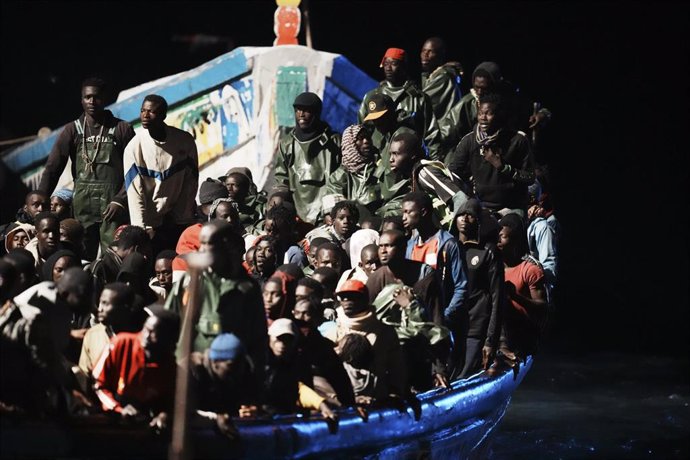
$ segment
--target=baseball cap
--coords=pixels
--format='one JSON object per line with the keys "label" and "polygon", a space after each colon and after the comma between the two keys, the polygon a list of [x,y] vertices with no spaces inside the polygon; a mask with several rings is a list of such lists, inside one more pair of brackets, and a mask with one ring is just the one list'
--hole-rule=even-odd
{"label": "baseball cap", "polygon": [[344,282],[341,286],[336,293],[336,296],[346,292],[362,294],[368,297],[368,290],[365,284],[358,280],[351,279]]}
{"label": "baseball cap", "polygon": [[377,119],[384,115],[388,110],[395,110],[395,104],[393,100],[388,96],[382,93],[375,93],[370,99],[367,103],[367,114],[363,121],[368,121]]}
{"label": "baseball cap", "polygon": [[268,336],[276,338],[286,334],[290,335],[297,336],[297,328],[293,321],[289,319],[285,318],[280,318],[275,320],[268,329]]}

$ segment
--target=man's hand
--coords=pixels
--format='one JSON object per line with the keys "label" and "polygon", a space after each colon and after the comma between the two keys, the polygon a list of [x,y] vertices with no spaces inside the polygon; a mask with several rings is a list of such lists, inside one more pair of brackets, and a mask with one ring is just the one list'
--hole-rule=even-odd
{"label": "man's hand", "polygon": [[72,339],[79,340],[83,340],[85,335],[88,330],[88,328],[83,328],[85,329],[75,329],[70,331],[70,335]]}
{"label": "man's hand", "polygon": [[113,202],[110,202],[103,213],[103,218],[105,222],[111,222],[118,218],[124,211],[123,207]]}
{"label": "man's hand", "polygon": [[441,387],[445,389],[450,389],[451,387],[445,375],[437,373],[435,374],[434,375],[434,386],[437,387]]}
{"label": "man's hand", "polygon": [[545,114],[541,112],[536,113],[538,114],[534,114],[530,116],[529,121],[530,125],[529,126],[530,129],[539,129],[539,127],[543,126],[544,122],[547,118]]}
{"label": "man's hand", "polygon": [[494,360],[495,356],[495,351],[493,347],[488,346],[484,346],[482,350],[482,365],[484,370],[488,370],[492,364]]}
{"label": "man's hand", "polygon": [[319,409],[321,413],[321,414],[324,418],[329,420],[336,421],[338,420],[338,416],[330,407],[326,402],[327,401],[324,401],[320,404]]}
{"label": "man's hand", "polygon": [[393,297],[397,304],[402,308],[407,308],[416,297],[414,293],[410,287],[404,285],[404,287],[396,289],[393,294]]}
{"label": "man's hand", "polygon": [[139,411],[133,406],[128,404],[128,405],[123,408],[121,412],[121,416],[125,418],[134,417],[138,416],[139,415]]}
{"label": "man's hand", "polygon": [[239,409],[239,417],[241,418],[245,418],[256,417],[258,414],[258,407],[254,405],[241,405]]}
{"label": "man's hand", "polygon": [[235,440],[239,438],[239,432],[232,420],[228,414],[218,414],[216,421],[217,426],[220,432],[225,436],[231,440]]}
{"label": "man's hand", "polygon": [[484,151],[484,159],[488,162],[495,168],[499,170],[503,169],[503,162],[499,152],[495,152],[492,147],[486,147]]}
{"label": "man's hand", "polygon": [[153,428],[158,434],[166,430],[168,426],[168,414],[165,412],[160,412],[157,416],[153,418],[149,424],[149,427]]}

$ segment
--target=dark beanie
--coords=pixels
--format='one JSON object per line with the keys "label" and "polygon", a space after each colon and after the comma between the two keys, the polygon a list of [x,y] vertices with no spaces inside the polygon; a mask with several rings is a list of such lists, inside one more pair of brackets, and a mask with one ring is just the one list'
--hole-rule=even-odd
{"label": "dark beanie", "polygon": [[211,178],[207,178],[206,181],[202,182],[199,192],[199,200],[202,205],[207,204],[211,204],[215,200],[221,198],[227,198],[228,196],[227,188],[225,186],[222,182],[215,180]]}
{"label": "dark beanie", "polygon": [[479,64],[475,69],[472,76],[473,81],[476,76],[482,77],[489,78],[494,85],[500,83],[502,79],[502,75],[499,67],[497,63],[489,61],[486,61]]}
{"label": "dark beanie", "polygon": [[322,109],[322,102],[318,95],[314,93],[308,92],[304,92],[297,96],[293,104],[293,108],[302,107],[310,109],[315,113],[320,114]]}
{"label": "dark beanie", "polygon": [[476,218],[478,218],[481,214],[481,206],[479,202],[476,198],[470,198],[457,209],[456,215],[459,216],[463,214],[468,214]]}
{"label": "dark beanie", "polygon": [[66,256],[74,259],[79,264],[79,259],[76,254],[72,251],[68,250],[58,250],[49,257],[45,262],[42,267],[42,271],[41,276],[43,281],[53,281],[53,269],[55,265],[59,259]]}

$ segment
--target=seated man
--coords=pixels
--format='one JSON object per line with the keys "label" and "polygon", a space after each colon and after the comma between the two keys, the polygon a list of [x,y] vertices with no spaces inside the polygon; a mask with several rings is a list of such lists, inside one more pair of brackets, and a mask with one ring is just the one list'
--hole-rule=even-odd
{"label": "seated man", "polygon": [[335,352],[332,342],[321,335],[318,328],[323,322],[319,297],[313,296],[297,302],[292,310],[294,321],[300,332],[297,342],[299,360],[309,366],[312,380],[304,382],[322,396],[326,397],[329,403],[339,406],[350,406],[354,404],[354,399],[351,385],[342,363]]}
{"label": "seated man", "polygon": [[101,292],[96,317],[99,323],[87,330],[84,338],[79,359],[79,367],[87,376],[91,376],[93,368],[114,336],[121,332],[130,330],[132,311],[134,300],[134,291],[127,285],[120,282],[107,284]]}
{"label": "seated man", "polygon": [[298,331],[294,322],[286,317],[274,321],[268,331],[269,339],[269,350],[267,364],[265,368],[265,378],[263,388],[265,399],[264,410],[270,414],[287,414],[296,412],[298,408],[319,410],[324,418],[336,420],[337,416],[332,410],[325,398],[321,396],[305,383],[311,380],[310,370],[306,363],[298,358]]}
{"label": "seated man", "polygon": [[232,199],[237,205],[240,221],[245,228],[252,229],[262,218],[259,208],[261,207],[259,203],[255,203],[255,207],[250,206],[247,202],[255,201],[256,195],[250,197],[250,191],[253,185],[250,177],[246,174],[237,170],[241,168],[232,168],[225,176],[221,176],[219,180],[224,183],[228,191],[228,197]]}
{"label": "seated man", "polygon": [[415,287],[415,293],[427,302],[429,300],[421,281],[429,277],[433,277],[434,270],[427,264],[413,260],[409,260],[405,256],[407,242],[404,234],[397,230],[386,230],[381,235],[378,247],[378,257],[382,266],[369,276],[366,284],[369,295],[369,302],[373,302],[381,291],[389,284],[400,282],[407,286]]}
{"label": "seated man", "polygon": [[174,250],[164,250],[157,254],[154,263],[154,272],[155,276],[149,281],[149,288],[155,292],[160,302],[164,302],[173,285],[173,269],[172,267],[173,261],[177,254]]}
{"label": "seated man", "polygon": [[293,207],[288,203],[284,203],[280,205],[272,207],[266,214],[266,219],[264,223],[264,229],[267,234],[275,238],[277,242],[277,258],[278,262],[283,264],[292,263],[297,265],[301,268],[305,267],[308,263],[307,258],[303,250],[297,243],[298,239],[296,229],[296,215]]}
{"label": "seated man", "polygon": [[36,237],[30,241],[24,248],[34,255],[36,269],[40,272],[43,265],[48,258],[60,248],[60,229],[58,217],[48,212],[36,214],[35,219]]}
{"label": "seated man", "polygon": [[510,210],[520,213],[524,217],[528,202],[528,187],[535,180],[534,163],[529,140],[522,132],[512,130],[507,126],[505,111],[500,98],[494,94],[480,97],[480,104],[478,114],[478,122],[473,131],[462,138],[456,149],[447,156],[446,163],[450,171],[472,186],[477,197],[484,206],[503,215]]}
{"label": "seated man", "polygon": [[197,410],[214,413],[220,428],[229,422],[229,417],[251,417],[256,415],[262,398],[259,382],[253,364],[240,340],[236,335],[229,333],[224,333],[217,336],[211,344],[210,348],[203,352],[193,352],[184,363],[189,364],[192,406]]}
{"label": "seated man", "polygon": [[173,408],[176,376],[175,347],[180,331],[180,317],[176,314],[155,305],[148,307],[150,314],[140,333],[120,333],[112,340],[108,352],[103,354],[93,371],[96,382],[94,388],[104,411],[116,413],[123,418],[135,417],[145,419],[152,428],[163,429],[167,426],[169,416]]}
{"label": "seated man", "polygon": [[377,383],[374,397],[378,400],[384,400],[393,395],[399,397],[408,395],[407,374],[402,357],[400,345],[395,330],[378,320],[374,311],[368,301],[368,294],[366,286],[358,280],[348,280],[337,293],[340,306],[335,328],[328,330],[326,337],[337,344],[342,338],[351,333],[355,333],[365,336],[373,348],[374,357],[369,369],[376,377]]}
{"label": "seated man", "polygon": [[316,253],[316,262],[315,266],[317,270],[323,267],[329,267],[336,271],[338,276],[338,278],[343,271],[343,262],[345,259],[345,254],[340,246],[332,242],[328,242],[320,245]]}
{"label": "seated man", "polygon": [[329,212],[332,217],[332,224],[318,227],[307,234],[306,238],[309,242],[318,237],[325,238],[343,247],[344,244],[358,228],[358,223],[360,215],[359,211],[355,202],[342,200],[336,203]]}

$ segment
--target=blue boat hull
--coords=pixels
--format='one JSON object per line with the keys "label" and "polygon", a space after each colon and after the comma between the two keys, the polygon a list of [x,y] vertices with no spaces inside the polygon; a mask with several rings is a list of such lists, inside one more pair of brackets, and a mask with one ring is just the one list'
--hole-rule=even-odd
{"label": "blue boat hull", "polygon": [[[263,459],[316,457],[339,458],[364,458],[370,455],[377,459],[396,459],[432,449],[437,458],[485,458],[488,440],[505,413],[513,393],[533,364],[531,356],[516,375],[511,370],[492,379],[482,374],[470,380],[453,382],[451,390],[433,390],[417,396],[421,403],[421,417],[417,421],[411,408],[402,413],[393,409],[372,410],[366,423],[351,409],[340,412],[340,422],[334,434],[320,417],[282,416],[269,420],[236,421],[242,442],[232,444],[213,429],[192,429],[193,459],[225,459],[242,457]],[[147,459],[166,458],[168,445],[164,439],[150,436],[149,431],[139,426],[116,425],[101,417],[59,426],[52,424],[13,421],[1,424],[0,431],[3,459],[6,454],[12,458],[31,458],[68,457],[73,459],[88,458]]]}

